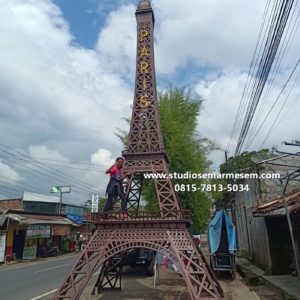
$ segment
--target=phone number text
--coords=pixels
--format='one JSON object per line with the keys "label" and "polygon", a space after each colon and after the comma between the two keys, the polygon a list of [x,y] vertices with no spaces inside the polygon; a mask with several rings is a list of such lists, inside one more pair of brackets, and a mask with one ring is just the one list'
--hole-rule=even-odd
{"label": "phone number text", "polygon": [[197,191],[208,192],[232,192],[245,191],[249,191],[249,187],[247,183],[246,185],[240,184],[229,184],[225,185],[219,184],[199,184],[201,185],[193,184],[176,184],[175,183],[174,188],[176,192],[193,192]]}

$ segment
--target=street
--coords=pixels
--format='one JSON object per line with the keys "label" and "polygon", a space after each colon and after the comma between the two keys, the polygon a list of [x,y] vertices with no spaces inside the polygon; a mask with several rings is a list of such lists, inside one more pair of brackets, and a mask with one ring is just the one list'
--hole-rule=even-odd
{"label": "street", "polygon": [[[0,266],[0,280],[1,300],[35,300],[39,299],[48,300],[52,299],[54,292],[58,287],[67,273],[75,262],[78,256],[74,254],[55,258],[50,258],[35,262],[27,262],[10,265],[4,265]],[[180,275],[165,268],[159,268],[159,279],[154,287],[154,278],[145,276],[142,268],[138,267],[134,269],[127,267],[123,270],[121,291],[112,291],[93,296],[91,294],[92,289],[98,276],[93,276],[86,288],[81,295],[81,299],[88,300],[94,300],[98,299],[107,300],[121,300],[125,299],[146,300],[162,299],[163,300],[186,300],[190,299],[185,282]],[[219,274],[218,278],[223,289],[225,300],[234,300],[281,299],[264,286],[259,289],[256,293],[243,283],[239,273],[234,281],[229,274]],[[202,249],[207,257],[207,251],[206,240],[203,239]]]}
{"label": "street", "polygon": [[0,266],[0,282],[1,300],[20,300],[39,299],[38,296],[44,294],[57,288],[77,258],[77,255],[62,256],[64,257],[53,258],[37,262],[28,262],[7,266],[4,265]]}

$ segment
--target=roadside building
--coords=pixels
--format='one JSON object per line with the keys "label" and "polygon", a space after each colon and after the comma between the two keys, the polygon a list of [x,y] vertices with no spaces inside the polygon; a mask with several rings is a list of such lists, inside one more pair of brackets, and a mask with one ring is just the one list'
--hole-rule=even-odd
{"label": "roadside building", "polygon": [[[27,192],[25,191],[22,197],[18,199],[10,199],[0,200],[0,209],[15,209],[33,212],[47,213],[54,214],[59,214],[60,201],[59,197],[51,196],[37,193]],[[63,211],[63,214],[78,224],[83,224],[84,209],[82,206],[70,203],[64,200],[63,200],[61,204],[61,211]]]}
{"label": "roadside building", "polygon": [[284,180],[283,184],[277,179],[267,178],[272,174],[279,173],[281,178],[294,171],[297,166],[300,166],[300,156],[285,155],[274,157],[253,157],[257,166],[248,173],[256,173],[261,177],[256,179],[246,179],[239,182],[244,185],[248,184],[249,191],[236,192],[232,195],[235,204],[236,212],[236,221],[238,236],[238,241],[239,251],[243,254],[249,257],[264,269],[267,273],[278,274],[287,274],[295,271],[295,263],[294,254],[284,201],[287,201],[287,210],[290,216],[293,230],[293,238],[298,246],[296,250],[299,260],[299,231],[300,195],[300,185],[299,181],[290,181],[286,190],[285,197],[283,197]]}
{"label": "roadside building", "polygon": [[[2,210],[0,213],[2,226],[0,228],[1,232],[5,234],[4,258],[2,262],[17,259],[31,259],[41,255],[47,255],[51,251],[60,252],[65,250],[69,252],[69,243],[66,249],[63,248],[63,241],[67,239],[74,244],[74,240],[77,232],[78,224],[66,217],[61,215],[41,213],[20,211],[21,210]],[[2,257],[3,255],[3,248],[2,250]]]}
{"label": "roadside building", "polygon": [[[60,205],[60,201],[59,197],[44,195],[28,192],[24,192],[22,199],[22,202],[24,211],[32,211],[36,212],[47,213],[58,214]],[[68,218],[72,220],[79,225],[78,229],[85,237],[89,234],[91,226],[90,221],[84,218],[84,207],[79,205],[73,204],[64,200],[63,200],[61,204],[61,212]],[[64,239],[65,249],[68,241]],[[1,200],[0,202],[0,209],[1,207]]]}
{"label": "roadside building", "polygon": [[22,198],[18,198],[16,199],[8,199],[0,200],[0,209],[5,210],[11,209],[14,210],[23,210]]}
{"label": "roadside building", "polygon": [[5,258],[6,240],[6,216],[0,212],[0,264],[4,262],[5,262]]}
{"label": "roadside building", "polygon": [[265,204],[260,205],[253,210],[253,217],[256,219],[264,219],[268,234],[268,240],[270,252],[271,268],[273,274],[296,273],[295,256],[287,219],[287,212],[290,216],[290,217],[295,245],[295,249],[298,260],[300,263],[300,191],[288,193],[285,197],[280,197]]}
{"label": "roadside building", "polygon": [[[24,211],[30,211],[46,213],[59,214],[60,201],[59,197],[51,196],[28,192],[24,192],[22,198]],[[61,204],[61,209],[64,215],[73,220],[78,224],[83,224],[83,220],[84,208],[81,206],[70,203],[63,200]]]}
{"label": "roadside building", "polygon": [[[75,244],[76,235],[80,228],[83,230],[90,228],[84,222],[83,218],[84,212],[84,207],[64,201],[61,204],[59,197],[51,196],[28,192],[24,192],[22,198],[0,200],[0,209],[2,212],[0,222],[0,252],[5,253],[3,261],[22,258],[27,259],[37,255],[41,255],[51,250],[50,248],[58,247],[59,251],[66,252],[73,251]],[[58,214],[60,205],[62,214]],[[0,263],[1,261],[1,254],[0,255]]]}

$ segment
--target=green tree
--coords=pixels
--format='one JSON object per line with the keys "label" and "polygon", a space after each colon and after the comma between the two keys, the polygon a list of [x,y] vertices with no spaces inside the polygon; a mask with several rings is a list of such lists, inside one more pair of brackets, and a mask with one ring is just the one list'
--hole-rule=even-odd
{"label": "green tree", "polygon": [[[243,173],[256,172],[256,165],[253,159],[254,156],[263,158],[267,156],[268,159],[270,156],[276,156],[268,149],[262,149],[258,151],[245,152],[237,156],[229,157],[227,161],[220,166],[220,173]],[[215,202],[216,206],[220,208],[228,206],[230,201],[230,196],[228,192],[224,192],[219,194]],[[223,179],[224,185],[232,183],[232,179]]]}
{"label": "green tree", "polygon": [[[87,213],[91,212],[92,202],[92,200],[90,199],[86,201],[85,201],[83,205],[84,211],[85,212],[89,212]],[[98,211],[101,212],[103,211],[106,203],[106,199],[104,198],[100,198],[99,196],[98,205]]]}
{"label": "green tree", "polygon": [[244,172],[244,174],[247,170],[255,167],[255,163],[254,162],[251,158],[255,155],[263,155],[270,154],[270,153],[269,149],[263,149],[259,151],[245,152],[237,156],[228,158],[227,162],[223,163],[220,167],[220,172],[223,173],[239,173]]}
{"label": "green tree", "polygon": [[[208,173],[211,163],[207,158],[208,153],[216,148],[215,144],[208,139],[202,137],[197,129],[197,119],[200,113],[203,100],[199,97],[194,97],[191,92],[181,88],[170,88],[168,91],[159,93],[158,107],[159,111],[161,129],[165,146],[170,160],[169,167],[171,173],[185,173],[189,171],[192,173]],[[190,191],[178,192],[182,208],[191,209],[193,213],[193,222],[192,229],[196,234],[204,230],[210,217],[211,201],[209,195],[198,190],[194,192]],[[158,205],[153,181],[145,181],[142,194],[147,203],[146,210],[158,210]],[[173,179],[174,184],[195,184],[198,188],[202,182],[200,179]],[[119,130],[118,134],[122,141],[126,141],[124,133]]]}
{"label": "green tree", "polygon": [[[218,211],[219,209],[223,208],[226,208],[230,199],[229,198],[228,193],[222,191],[216,190],[212,192],[213,203]],[[215,180],[211,180],[212,185],[213,184],[216,184],[216,186],[222,185],[224,189],[225,189],[228,183],[226,179],[213,179]]]}

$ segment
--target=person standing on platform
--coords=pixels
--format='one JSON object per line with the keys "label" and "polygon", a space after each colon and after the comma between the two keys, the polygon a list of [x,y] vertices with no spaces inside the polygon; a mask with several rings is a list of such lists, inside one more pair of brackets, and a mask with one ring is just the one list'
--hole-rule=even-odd
{"label": "person standing on platform", "polygon": [[122,181],[126,176],[123,175],[123,171],[122,171],[124,163],[124,159],[122,157],[118,157],[116,160],[115,164],[113,165],[108,169],[107,169],[105,173],[110,175],[110,180],[107,186],[106,193],[108,197],[106,204],[104,208],[104,212],[107,213],[111,211],[113,207],[113,200],[115,196],[119,196],[121,200],[121,207],[122,213],[127,213],[127,209],[126,207],[127,205],[126,196],[124,192]]}

